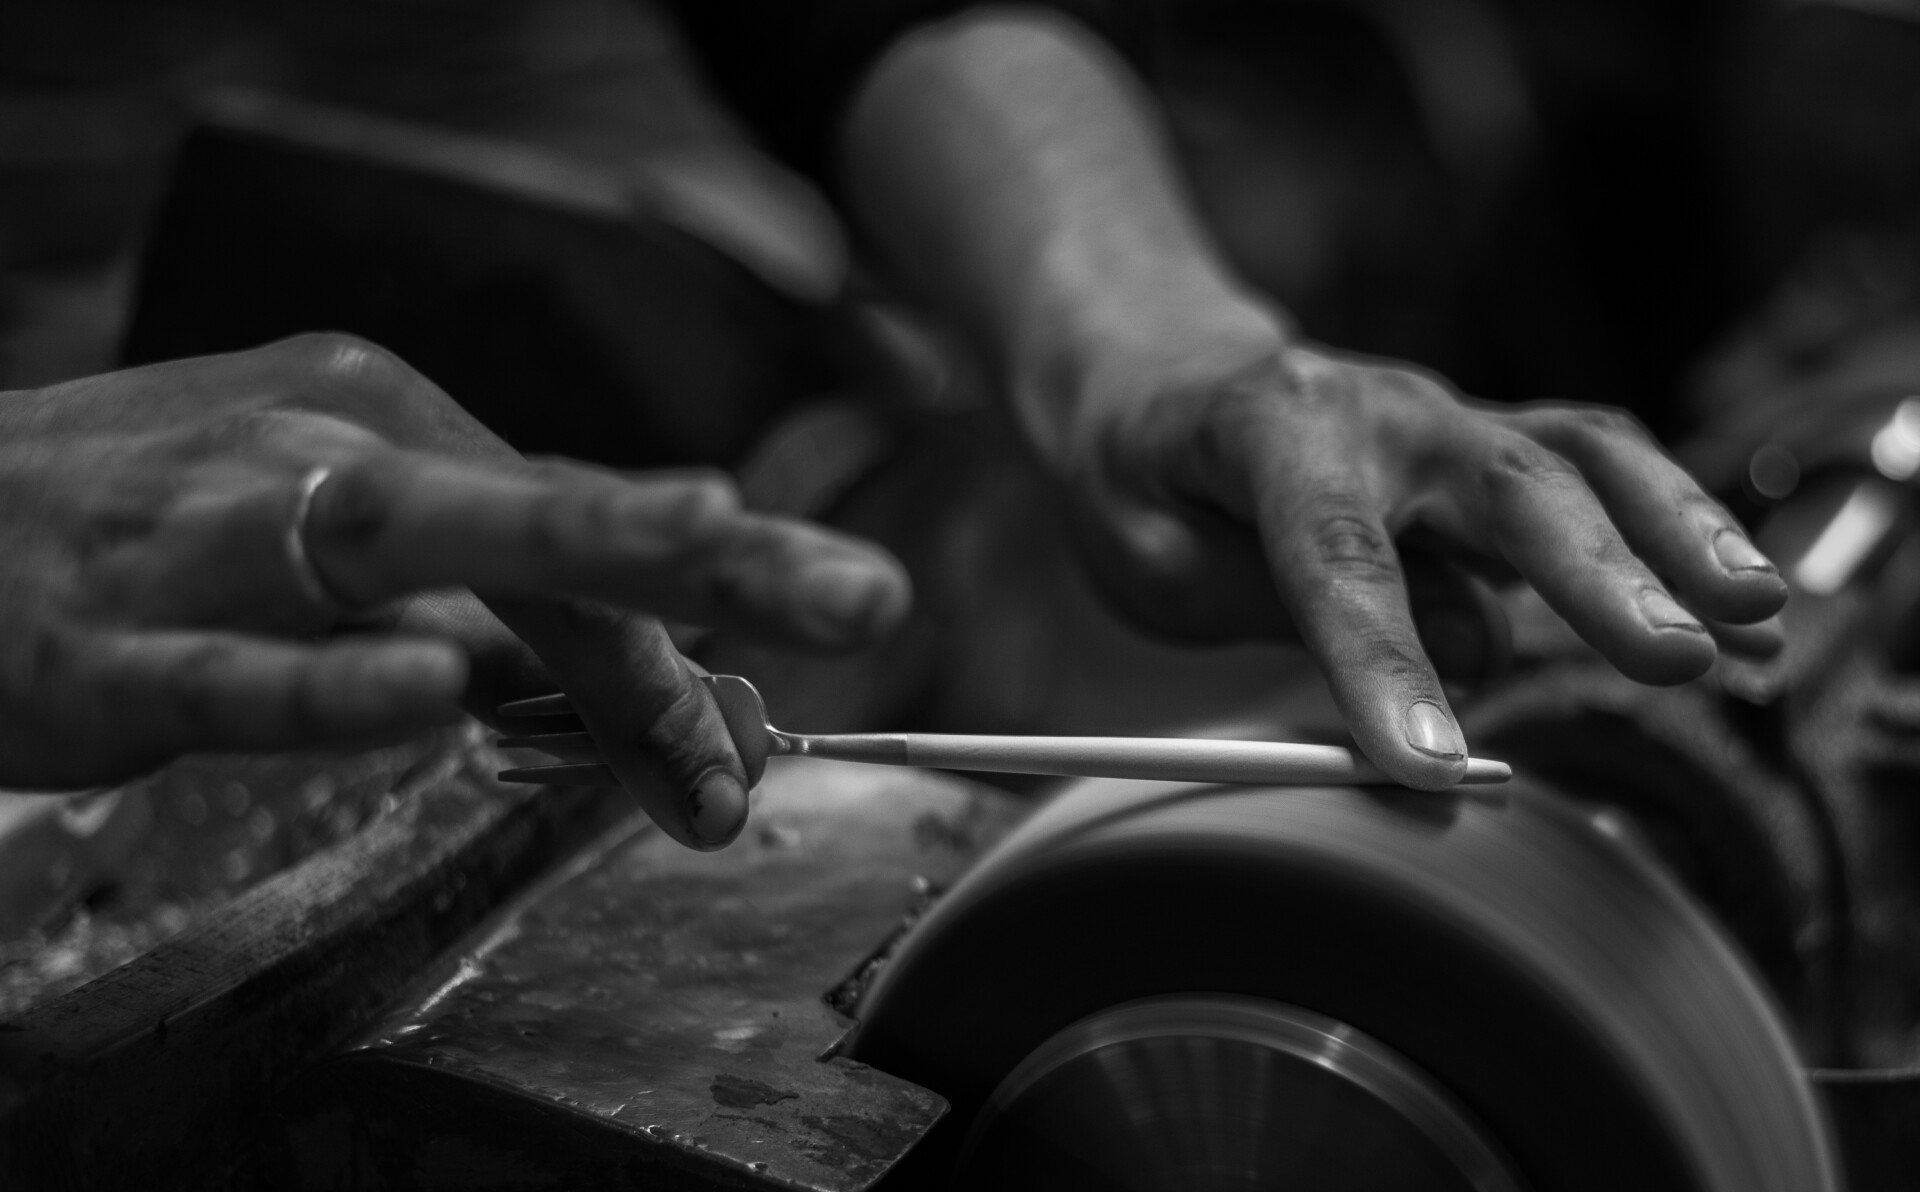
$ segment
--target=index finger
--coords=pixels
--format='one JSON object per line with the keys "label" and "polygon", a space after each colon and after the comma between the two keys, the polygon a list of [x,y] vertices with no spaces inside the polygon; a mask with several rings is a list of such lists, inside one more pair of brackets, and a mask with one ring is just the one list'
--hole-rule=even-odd
{"label": "index finger", "polygon": [[1455,784],[1466,770],[1466,746],[1440,682],[1416,632],[1400,563],[1383,518],[1384,503],[1346,463],[1355,457],[1334,421],[1298,417],[1251,440],[1242,465],[1249,475],[1256,519],[1279,590],[1304,642],[1320,664],[1334,698],[1357,742],[1372,761],[1398,782],[1422,789],[1441,789]]}
{"label": "index finger", "polygon": [[315,566],[348,601],[373,604],[410,591],[453,585],[520,595],[559,594],[591,598],[699,624],[736,629],[773,642],[831,648],[861,644],[890,628],[905,612],[908,584],[898,563],[876,548],[813,526],[744,510],[732,485],[717,473],[622,477],[566,461],[512,468],[410,452],[379,449],[340,465],[314,494],[306,541]]}

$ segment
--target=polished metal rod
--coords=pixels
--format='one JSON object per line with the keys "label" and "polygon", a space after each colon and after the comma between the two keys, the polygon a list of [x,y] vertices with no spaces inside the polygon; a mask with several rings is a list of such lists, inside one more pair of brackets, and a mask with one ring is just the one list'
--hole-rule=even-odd
{"label": "polished metal rod", "polygon": [[[1076,777],[1108,777],[1208,783],[1275,785],[1382,785],[1393,781],[1353,750],[1331,745],[1183,738],[975,735],[902,733],[813,735],[788,732],[770,725],[759,693],[744,678],[717,675],[702,677],[717,701],[753,781],[768,757],[785,755],[902,766]],[[601,762],[597,745],[586,732],[556,732],[500,739],[500,746],[541,749],[563,759],[563,764],[504,770],[505,781],[592,785],[618,784],[612,770]],[[502,706],[500,712],[510,716],[556,716],[572,712],[565,695],[554,695]],[[1512,776],[1507,764],[1487,759],[1469,759],[1461,784],[1501,784]]]}

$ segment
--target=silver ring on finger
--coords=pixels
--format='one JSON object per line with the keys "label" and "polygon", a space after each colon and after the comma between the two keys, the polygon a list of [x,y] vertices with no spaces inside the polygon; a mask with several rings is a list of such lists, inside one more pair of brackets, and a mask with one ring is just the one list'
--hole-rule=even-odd
{"label": "silver ring on finger", "polygon": [[297,498],[282,539],[294,584],[308,603],[336,618],[345,618],[362,611],[342,597],[317,569],[307,542],[307,531],[316,494],[331,474],[330,466],[318,465],[306,472],[299,482]]}

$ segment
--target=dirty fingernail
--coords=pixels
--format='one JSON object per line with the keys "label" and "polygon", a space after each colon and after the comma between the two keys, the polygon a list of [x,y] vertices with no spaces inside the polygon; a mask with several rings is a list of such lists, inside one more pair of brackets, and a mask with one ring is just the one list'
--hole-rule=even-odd
{"label": "dirty fingernail", "polygon": [[1716,558],[1726,570],[1736,572],[1774,572],[1776,568],[1742,533],[1732,529],[1722,529],[1713,540],[1713,547]]}
{"label": "dirty fingernail", "polygon": [[1639,598],[1639,606],[1643,616],[1650,626],[1657,629],[1672,629],[1705,634],[1705,626],[1690,615],[1667,593],[1657,588],[1649,588],[1642,591]]}
{"label": "dirty fingernail", "polygon": [[1466,752],[1464,740],[1457,726],[1444,710],[1432,702],[1420,701],[1410,706],[1405,716],[1405,729],[1408,745],[1425,755],[1452,760],[1464,757]]}
{"label": "dirty fingernail", "polygon": [[726,770],[716,767],[705,772],[696,783],[688,801],[689,821],[693,834],[706,845],[718,847],[731,841],[744,825],[748,804],[746,788]]}

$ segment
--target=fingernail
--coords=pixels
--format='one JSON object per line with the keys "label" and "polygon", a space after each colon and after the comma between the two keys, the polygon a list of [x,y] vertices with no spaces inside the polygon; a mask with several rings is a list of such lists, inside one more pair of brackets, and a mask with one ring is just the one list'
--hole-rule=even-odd
{"label": "fingernail", "polygon": [[1405,716],[1405,730],[1408,743],[1414,749],[1429,756],[1451,760],[1463,758],[1466,752],[1464,740],[1457,726],[1444,710],[1432,702],[1422,701],[1410,705]]}
{"label": "fingernail", "polygon": [[1671,629],[1705,634],[1706,628],[1682,608],[1665,592],[1656,588],[1646,588],[1640,593],[1639,606],[1643,616],[1649,625],[1657,629]]}
{"label": "fingernail", "polygon": [[1774,573],[1777,569],[1741,532],[1729,528],[1720,530],[1713,540],[1713,548],[1716,558],[1725,569],[1731,572],[1757,572]]}
{"label": "fingernail", "polygon": [[882,627],[893,602],[882,572],[873,567],[845,561],[828,561],[815,565],[803,573],[802,582],[808,601],[827,623],[823,628],[830,637],[847,642],[866,641]]}
{"label": "fingernail", "polygon": [[692,832],[702,843],[714,847],[724,845],[734,838],[744,825],[748,803],[747,792],[743,785],[724,769],[716,767],[704,772],[697,782],[688,800],[689,820]]}

